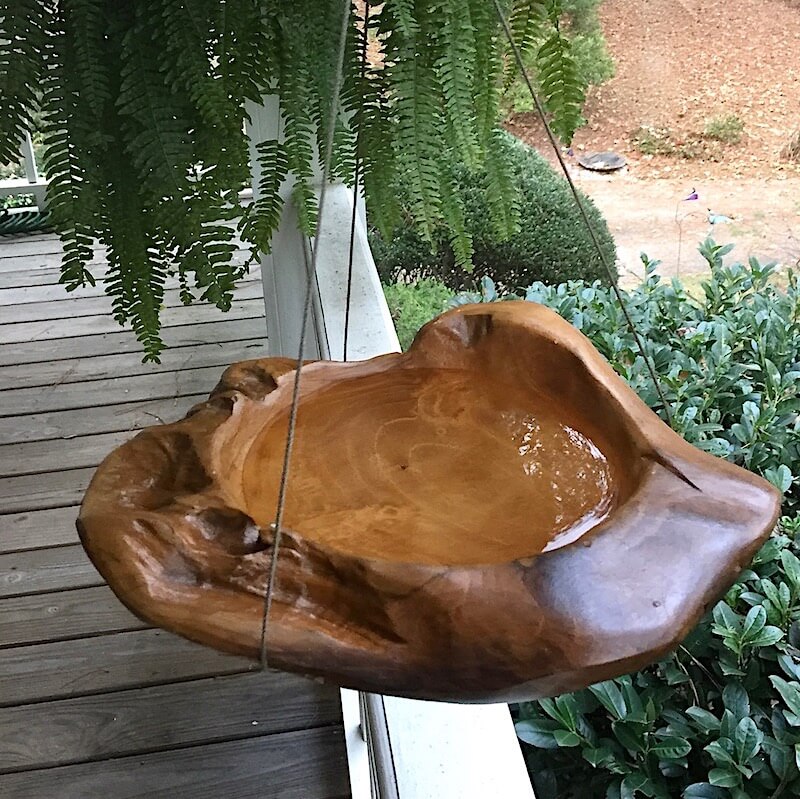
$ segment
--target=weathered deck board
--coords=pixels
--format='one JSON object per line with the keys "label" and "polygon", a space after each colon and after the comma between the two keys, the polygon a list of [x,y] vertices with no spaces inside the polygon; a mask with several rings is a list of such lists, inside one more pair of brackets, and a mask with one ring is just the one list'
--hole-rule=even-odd
{"label": "weathered deck board", "polygon": [[[39,295],[31,294],[38,301],[60,297],[83,296],[100,296],[104,293],[103,282],[108,272],[108,262],[104,259],[95,259],[91,264],[91,271],[96,280],[96,285],[78,288],[70,292],[59,281],[61,273],[58,257],[54,255],[41,259],[30,256],[16,260],[16,270],[0,270],[0,290],[42,286],[58,286],[56,296],[52,296],[48,293]],[[260,278],[260,264],[253,264],[246,275],[242,277],[241,283]],[[233,262],[238,264],[246,262],[247,251],[241,250],[234,253]],[[169,276],[164,285],[169,288],[179,286],[178,278]],[[31,264],[26,269],[26,262]]]}
{"label": "weathered deck board", "polygon": [[[149,626],[129,612],[113,594],[108,587],[104,586],[61,591],[57,593],[30,595],[3,599],[0,608],[0,648],[15,647],[68,640],[77,638],[142,629]],[[54,650],[36,650],[40,652],[54,652]],[[0,675],[0,685],[6,689]],[[21,658],[25,654],[16,650]]]}
{"label": "weathered deck board", "polygon": [[27,510],[17,513],[0,515],[0,553],[75,543],[77,539],[75,524],[78,512],[77,506],[34,511]]}
{"label": "weathered deck board", "polygon": [[0,597],[15,596],[103,584],[103,580],[94,568],[80,545],[75,544],[61,547],[53,547],[23,552],[0,554]]}
{"label": "weathered deck board", "polygon": [[335,724],[339,719],[339,702],[331,692],[297,677],[267,671],[219,678],[156,686],[135,691],[125,691],[0,709],[0,772],[84,762],[99,758],[165,750],[178,746],[250,737],[255,732],[265,734]]}
{"label": "weathered deck board", "polygon": [[[120,325],[108,314],[91,315],[79,318],[18,322],[13,322],[13,314],[8,317],[11,321],[2,326],[2,335],[4,343],[18,343],[37,340],[56,340],[66,336],[82,335],[93,335],[116,332]],[[165,309],[162,313],[162,323],[165,328],[175,325],[183,325],[195,323],[212,322],[222,318],[223,312],[213,306],[201,304],[192,306],[183,306]],[[229,311],[224,314],[227,320],[251,318],[263,312],[263,301],[258,299],[234,300]]]}
{"label": "weathered deck board", "polygon": [[339,799],[349,795],[344,757],[343,734],[340,726],[257,737],[246,740],[192,747],[172,752],[122,758],[45,770],[0,776],[0,794],[6,799],[40,799],[53,796],[62,799],[179,799]]}
{"label": "weathered deck board", "polygon": [[18,513],[27,510],[49,509],[74,505],[79,503],[94,472],[93,467],[78,469],[73,469],[43,474],[21,475],[4,478],[0,483],[0,513]]}
{"label": "weathered deck board", "polygon": [[[39,301],[6,296],[11,292],[23,294],[25,289],[0,291],[0,324],[15,323],[59,319],[72,319],[78,316],[105,314],[110,313],[112,306],[111,298],[102,293],[86,296],[73,296],[64,292],[62,287],[60,295],[55,291],[45,293],[54,295]],[[261,299],[262,291],[260,282],[250,280],[239,285],[232,294],[236,300]],[[164,293],[163,308],[173,308],[184,307],[177,289],[169,289]],[[198,303],[195,308],[212,307],[205,303]]]}
{"label": "weathered deck board", "polygon": [[[60,339],[56,349],[51,341],[33,341],[10,344],[0,343],[0,366],[70,360],[77,358],[83,359],[125,353],[134,353],[141,362],[142,354],[141,344],[128,332],[120,330],[116,332],[90,336],[72,336]],[[190,324],[172,327],[165,330],[163,336],[165,343],[180,356],[180,350],[186,347],[207,344],[214,344],[251,339],[265,341],[264,319],[253,317],[241,320],[224,320],[202,324]],[[7,388],[14,386],[2,376],[4,370],[0,370],[0,386]]]}
{"label": "weathered deck board", "polygon": [[208,394],[218,381],[224,369],[221,365],[162,373],[127,376],[116,376],[99,380],[73,383],[62,383],[46,389],[39,387],[0,391],[0,417],[18,416],[22,409],[27,414],[34,414],[131,402],[163,399],[201,393]]}
{"label": "weathered deck board", "polygon": [[0,445],[13,444],[28,441],[42,441],[50,439],[67,438],[103,433],[139,430],[159,422],[171,422],[181,418],[195,404],[208,398],[208,390],[204,393],[165,399],[97,406],[89,413],[84,409],[46,412],[29,417],[0,417]]}
{"label": "weathered deck board", "polygon": [[156,629],[134,631],[0,650],[0,683],[3,687],[0,704],[7,706],[77,696],[100,694],[149,686],[251,671],[259,667],[251,661],[217,652]]}
{"label": "weathered deck board", "polygon": [[[72,439],[63,439],[29,442],[12,445],[0,446],[0,479],[17,475],[34,475],[52,471],[55,465],[63,469],[74,469],[86,467],[96,467],[112,450],[132,437],[136,433],[124,431],[105,434],[83,436]],[[0,515],[0,549],[2,546],[2,519]]]}
{"label": "weathered deck board", "polygon": [[[349,795],[338,695],[336,690],[285,674],[259,672],[254,662],[210,650],[149,626],[129,612],[103,583],[78,542],[75,521],[85,488],[101,458],[140,428],[177,419],[206,396],[230,362],[258,356],[266,349],[259,275],[249,275],[238,290],[232,313],[224,314],[209,306],[177,307],[177,292],[167,291],[164,338],[169,347],[160,365],[141,364],[141,345],[104,312],[109,303],[100,285],[67,295],[57,283],[60,246],[52,236],[0,238],[0,795],[1,799],[121,797],[181,798],[342,799]],[[99,248],[93,266],[99,278],[108,270]]]}
{"label": "weathered deck board", "polygon": [[78,357],[61,360],[44,361],[33,367],[29,364],[8,365],[2,369],[3,389],[8,390],[35,387],[48,387],[70,383],[104,379],[108,374],[129,376],[157,374],[211,366],[221,367],[220,372],[232,362],[257,357],[264,352],[264,338],[247,338],[228,342],[222,341],[178,348],[171,348],[162,354],[160,363],[142,363],[141,353],[127,353],[90,357]]}

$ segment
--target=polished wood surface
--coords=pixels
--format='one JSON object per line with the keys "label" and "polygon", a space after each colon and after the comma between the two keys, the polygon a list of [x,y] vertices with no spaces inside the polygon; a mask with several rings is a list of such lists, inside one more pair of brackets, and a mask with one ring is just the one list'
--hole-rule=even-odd
{"label": "polished wood surface", "polygon": [[[459,701],[515,700],[558,693],[639,668],[674,647],[743,568],[768,534],[779,512],[778,493],[761,478],[692,448],[658,419],[618,377],[582,334],[549,310],[525,301],[461,307],[425,326],[409,352],[348,364],[324,362],[304,365],[296,441],[268,640],[271,665],[374,692]],[[216,648],[253,657],[258,653],[278,482],[283,456],[294,364],[285,358],[242,362],[228,369],[210,398],[178,423],[150,428],[111,454],[102,464],[85,495],[79,522],[83,542],[95,564],[123,601],[144,619]]]}

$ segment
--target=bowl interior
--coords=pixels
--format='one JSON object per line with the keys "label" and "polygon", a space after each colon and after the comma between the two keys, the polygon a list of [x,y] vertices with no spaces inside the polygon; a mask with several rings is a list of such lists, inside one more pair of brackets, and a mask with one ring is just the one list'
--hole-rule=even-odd
{"label": "bowl interior", "polygon": [[[606,518],[618,500],[620,470],[602,435],[561,402],[509,381],[483,380],[471,370],[409,366],[337,380],[301,395],[283,525],[320,544],[360,557],[440,565],[496,564],[569,544]],[[259,408],[256,430],[243,457],[236,460],[242,474],[230,477],[240,485],[246,513],[265,529],[274,521],[288,420],[288,390],[278,390]]]}

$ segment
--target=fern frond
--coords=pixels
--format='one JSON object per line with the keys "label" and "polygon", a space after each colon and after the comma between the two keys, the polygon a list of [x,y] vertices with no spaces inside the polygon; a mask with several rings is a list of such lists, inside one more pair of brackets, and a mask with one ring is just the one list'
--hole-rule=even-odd
{"label": "fern frond", "polygon": [[[508,19],[514,42],[525,62],[536,52],[547,29],[549,20],[548,7],[548,0],[514,0]],[[515,57],[509,56],[506,60],[506,65],[504,81],[504,90],[508,89],[519,73],[519,68]]]}
{"label": "fern frond", "polygon": [[415,39],[403,45],[394,64],[388,68],[395,97],[394,110],[396,120],[394,136],[398,164],[408,188],[411,208],[424,236],[430,241],[441,212],[438,160],[443,152],[441,145],[443,124],[440,97],[437,91],[437,82],[431,58]]}
{"label": "fern frond", "polygon": [[442,175],[441,186],[442,199],[441,203],[443,220],[447,228],[448,236],[455,258],[455,265],[469,273],[473,270],[472,256],[473,252],[473,241],[471,233],[467,229],[463,201],[460,194],[458,182],[449,170]]}
{"label": "fern frond", "polygon": [[571,55],[569,41],[557,28],[541,46],[537,55],[540,85],[546,110],[552,115],[551,125],[554,132],[563,142],[569,144],[577,128],[585,123],[581,113],[585,98],[584,88],[580,80],[575,62]]}
{"label": "fern frond", "polygon": [[[355,2],[316,0],[269,3],[258,0],[144,0],[131,3],[85,0],[0,0],[0,153],[15,155],[21,126],[26,124],[42,78],[50,209],[65,246],[62,280],[69,289],[93,280],[90,269],[95,237],[107,247],[110,266],[107,286],[117,319],[130,323],[152,359],[161,349],[159,313],[166,275],[178,273],[183,302],[197,297],[227,309],[241,268],[231,264],[236,215],[241,233],[257,252],[266,252],[282,216],[283,184],[290,179],[300,230],[311,237],[316,229],[318,157],[332,127],[334,144],[332,175],[349,182],[359,157],[370,218],[386,231],[397,217],[401,183],[410,197],[410,212],[429,239],[445,222],[459,263],[468,264],[472,246],[457,177],[460,168],[484,166],[493,226],[501,233],[513,232],[517,220],[506,150],[499,145],[495,126],[507,50],[491,5],[483,0],[369,0],[371,44],[380,56],[361,70],[362,37]],[[579,123],[582,97],[566,38],[560,34],[561,0],[502,0],[523,53],[537,51],[538,79],[558,134],[567,139]],[[256,201],[242,212],[236,193],[249,177],[249,146],[243,131],[245,101],[259,102],[267,92],[280,96],[281,135],[256,147],[262,175]],[[349,13],[340,113],[331,118],[341,14]]]}
{"label": "fern frond", "polygon": [[412,39],[418,35],[419,28],[416,18],[415,0],[386,0],[383,6],[383,13],[381,18],[384,24],[379,26],[382,31],[386,32],[396,30],[406,39]]}
{"label": "fern frond", "polygon": [[73,144],[82,134],[75,51],[68,33],[71,21],[62,9],[59,13],[59,23],[47,38],[44,54],[47,67],[43,75],[43,131],[46,143],[44,155],[45,167],[49,180],[47,191],[47,207],[53,223],[61,238],[64,251],[60,281],[71,291],[86,284],[94,285],[95,281],[88,267],[94,255],[92,247],[93,221],[99,214],[97,188],[91,179],[91,171],[97,166],[89,162],[86,153]]}
{"label": "fern frond", "polygon": [[499,117],[501,59],[499,42],[498,23],[493,8],[482,0],[469,0],[470,15],[474,28],[475,50],[475,64],[474,69],[475,83],[474,90],[475,126],[481,155],[485,156],[494,129]]}
{"label": "fern frond", "polygon": [[498,128],[493,128],[490,144],[486,149],[484,164],[486,178],[485,189],[492,227],[499,240],[507,240],[518,232],[520,223],[519,212],[519,193],[510,166],[508,134]]}
{"label": "fern frond", "polygon": [[283,199],[279,191],[288,174],[289,164],[284,147],[276,140],[267,140],[257,144],[257,150],[261,176],[257,190],[257,199],[244,211],[239,227],[243,238],[252,244],[260,252],[269,253],[271,249],[271,240],[280,223],[283,205]]}
{"label": "fern frond", "polygon": [[0,0],[0,164],[17,161],[19,157],[19,146],[25,130],[31,127],[32,113],[36,106],[36,92],[42,71],[49,4],[36,0]]}
{"label": "fern frond", "polygon": [[477,55],[475,35],[470,16],[470,5],[459,0],[444,0],[442,7],[444,18],[441,40],[442,55],[437,59],[436,66],[441,86],[451,140],[455,152],[469,167],[474,167],[479,161],[478,136],[475,125],[474,84],[475,78],[473,70]]}

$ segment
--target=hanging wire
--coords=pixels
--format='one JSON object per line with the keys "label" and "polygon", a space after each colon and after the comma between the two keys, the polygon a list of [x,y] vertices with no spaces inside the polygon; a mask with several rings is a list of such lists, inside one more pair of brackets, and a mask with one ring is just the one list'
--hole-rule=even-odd
{"label": "hanging wire", "polygon": [[[357,121],[356,132],[356,155],[353,179],[353,205],[350,228],[345,314],[343,344],[343,360],[348,361],[348,347],[353,278],[355,232],[358,213],[359,189],[362,162],[361,155],[361,124]],[[360,68],[360,78],[362,85],[366,79],[366,74],[369,34],[370,5],[368,1],[364,5],[364,12],[363,33]],[[364,113],[362,108],[359,113]]]}
{"label": "hanging wire", "polygon": [[310,266],[307,270],[307,277],[302,322],[289,416],[287,436],[282,468],[275,521],[273,525],[274,539],[265,593],[261,631],[260,658],[262,670],[267,668],[267,630],[276,576],[291,459],[295,436],[306,335],[312,303],[313,289],[315,285],[319,244],[318,238],[321,232],[330,169],[332,158],[336,120],[339,110],[344,68],[347,35],[350,16],[350,0],[344,0],[336,69],[331,102],[328,131],[322,165],[322,178],[317,217],[317,240],[313,248]]}
{"label": "hanging wire", "polygon": [[501,23],[519,69],[566,179],[583,220],[602,264],[607,274],[613,290],[634,340],[652,381],[663,408],[667,423],[672,427],[672,418],[669,406],[662,389],[655,367],[647,353],[646,349],[630,314],[613,270],[600,244],[585,207],[550,126],[542,103],[534,88],[521,54],[498,0],[493,0],[494,7]]}

